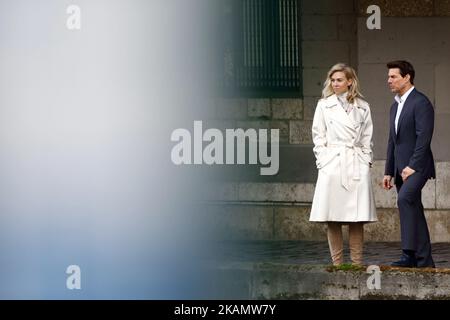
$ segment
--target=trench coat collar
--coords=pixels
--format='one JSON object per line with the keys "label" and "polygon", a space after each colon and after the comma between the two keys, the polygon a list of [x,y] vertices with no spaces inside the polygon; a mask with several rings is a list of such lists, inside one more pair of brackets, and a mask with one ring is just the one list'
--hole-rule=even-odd
{"label": "trench coat collar", "polygon": [[336,95],[334,94],[325,99],[325,107],[331,111],[330,114],[333,119],[345,125],[352,130],[356,130],[359,126],[363,120],[363,115],[366,110],[369,107],[363,103],[360,99],[356,98],[352,104],[353,110],[348,115],[341,106]]}

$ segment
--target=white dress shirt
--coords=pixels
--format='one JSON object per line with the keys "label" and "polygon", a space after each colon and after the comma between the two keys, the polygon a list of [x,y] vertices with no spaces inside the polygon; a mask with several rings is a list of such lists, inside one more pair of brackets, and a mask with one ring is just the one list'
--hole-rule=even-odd
{"label": "white dress shirt", "polygon": [[397,111],[395,119],[395,132],[397,133],[398,128],[398,124],[399,120],[404,104],[406,100],[410,94],[415,88],[413,85],[405,94],[404,93],[401,97],[397,94],[395,97],[396,102],[397,100],[398,106]]}

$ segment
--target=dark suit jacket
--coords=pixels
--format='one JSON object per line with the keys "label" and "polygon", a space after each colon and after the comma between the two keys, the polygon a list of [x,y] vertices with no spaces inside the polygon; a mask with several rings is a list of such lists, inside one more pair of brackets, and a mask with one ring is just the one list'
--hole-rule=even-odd
{"label": "dark suit jacket", "polygon": [[387,151],[387,158],[385,170],[385,175],[389,175],[395,177],[397,172],[400,174],[403,169],[407,166],[422,174],[425,178],[435,178],[435,168],[433,156],[431,149],[431,143],[434,127],[434,107],[425,95],[414,89],[405,101],[399,120],[397,135],[395,131],[395,119],[398,106],[397,101],[391,106],[390,115],[390,128]]}

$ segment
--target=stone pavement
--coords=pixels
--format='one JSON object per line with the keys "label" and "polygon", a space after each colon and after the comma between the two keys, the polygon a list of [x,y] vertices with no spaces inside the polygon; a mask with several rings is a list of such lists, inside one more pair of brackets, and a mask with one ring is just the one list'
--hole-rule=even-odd
{"label": "stone pavement", "polygon": [[[233,262],[257,262],[278,263],[298,265],[326,265],[331,263],[328,246],[327,242],[307,241],[228,241],[220,243],[216,248],[217,253],[222,261]],[[390,263],[399,259],[401,252],[400,247],[400,243],[394,242],[367,242],[364,247],[364,265],[390,265]],[[436,243],[432,245],[433,257],[437,268],[450,268],[450,243]],[[350,264],[348,246],[345,242],[345,262]]]}

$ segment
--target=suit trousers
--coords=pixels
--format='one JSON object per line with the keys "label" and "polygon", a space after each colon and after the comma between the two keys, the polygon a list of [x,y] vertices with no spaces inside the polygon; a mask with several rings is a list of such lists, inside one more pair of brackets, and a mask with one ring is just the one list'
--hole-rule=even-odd
{"label": "suit trousers", "polygon": [[402,250],[415,250],[418,266],[430,266],[434,265],[431,253],[431,245],[428,227],[424,213],[424,209],[421,198],[422,194],[422,190],[428,179],[419,172],[416,172],[403,181],[398,171],[395,180],[398,196],[398,205],[400,216]]}

